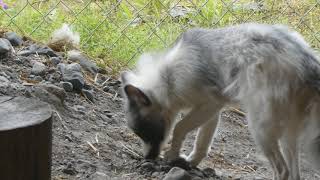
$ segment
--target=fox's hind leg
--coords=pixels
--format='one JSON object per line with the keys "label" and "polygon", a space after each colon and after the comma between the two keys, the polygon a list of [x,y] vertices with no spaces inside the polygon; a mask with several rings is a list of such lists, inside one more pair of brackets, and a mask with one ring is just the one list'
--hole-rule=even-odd
{"label": "fox's hind leg", "polygon": [[300,180],[299,160],[299,155],[297,143],[297,136],[296,131],[292,130],[288,130],[283,136],[280,140],[280,143],[284,157],[288,166],[290,175],[289,176],[290,180]]}
{"label": "fox's hind leg", "polygon": [[289,174],[287,166],[280,150],[278,142],[281,135],[282,130],[279,124],[279,119],[273,115],[273,113],[268,110],[268,105],[262,104],[261,103],[258,107],[256,103],[256,106],[252,106],[248,110],[248,119],[250,128],[257,145],[261,148],[263,152],[269,161],[272,167],[274,175],[274,180],[288,180]]}

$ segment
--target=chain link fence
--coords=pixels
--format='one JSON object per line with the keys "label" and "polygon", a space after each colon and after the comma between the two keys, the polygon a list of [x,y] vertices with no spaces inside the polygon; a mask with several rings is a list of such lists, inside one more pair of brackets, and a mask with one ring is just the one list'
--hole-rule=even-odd
{"label": "chain link fence", "polygon": [[304,35],[307,41],[316,49],[320,49],[320,0],[109,0],[107,1],[99,0],[0,0],[0,27],[10,29],[39,41],[46,42],[54,30],[60,27],[64,22],[72,25],[75,31],[79,32],[81,36],[81,48],[100,62],[104,63],[116,69],[133,63],[135,58],[145,50],[158,49],[169,46],[181,32],[191,27],[218,27],[247,22],[280,23],[289,25]]}

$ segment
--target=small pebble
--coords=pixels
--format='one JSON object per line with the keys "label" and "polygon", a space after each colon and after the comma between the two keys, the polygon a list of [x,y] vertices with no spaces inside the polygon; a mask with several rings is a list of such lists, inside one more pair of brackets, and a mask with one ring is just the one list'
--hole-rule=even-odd
{"label": "small pebble", "polygon": [[82,93],[86,96],[86,98],[92,102],[94,102],[94,98],[93,91],[84,89],[82,89]]}
{"label": "small pebble", "polygon": [[51,57],[50,60],[51,62],[54,66],[58,65],[61,61],[62,60],[58,57]]}
{"label": "small pebble", "polygon": [[216,173],[214,169],[208,167],[202,170],[205,176],[208,177],[212,177],[216,176]]}
{"label": "small pebble", "polygon": [[33,79],[36,81],[40,82],[44,79],[40,76],[35,76]]}
{"label": "small pebble", "polygon": [[170,166],[179,167],[186,170],[190,170],[191,168],[190,164],[183,158],[180,157],[176,159],[169,162],[169,164]]}
{"label": "small pebble", "polygon": [[63,88],[63,90],[64,88],[66,92],[72,92],[73,91],[73,87],[72,83],[68,82],[60,82],[60,83]]}
{"label": "small pebble", "polygon": [[164,179],[162,180],[191,180],[192,178],[190,174],[186,171],[185,170],[178,167],[173,167],[166,175]]}
{"label": "small pebble", "polygon": [[13,46],[21,46],[23,42],[22,38],[17,34],[14,32],[8,32],[4,34],[4,38],[8,39],[12,45]]}
{"label": "small pebble", "polygon": [[31,72],[31,74],[38,75],[44,75],[45,73],[46,67],[43,63],[37,62],[36,61],[33,65]]}
{"label": "small pebble", "polygon": [[141,168],[146,170],[149,171],[154,171],[155,167],[154,168],[154,163],[150,162],[143,162],[145,163],[141,164]]}

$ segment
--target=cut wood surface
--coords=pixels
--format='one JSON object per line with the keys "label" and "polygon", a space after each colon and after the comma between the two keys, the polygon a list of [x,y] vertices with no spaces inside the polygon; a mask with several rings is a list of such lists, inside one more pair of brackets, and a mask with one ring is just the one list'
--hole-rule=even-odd
{"label": "cut wood surface", "polygon": [[9,180],[44,180],[51,179],[51,171],[52,121],[52,111],[50,107],[47,103],[34,99],[22,97],[14,97],[2,96],[0,99],[0,173],[0,179]]}

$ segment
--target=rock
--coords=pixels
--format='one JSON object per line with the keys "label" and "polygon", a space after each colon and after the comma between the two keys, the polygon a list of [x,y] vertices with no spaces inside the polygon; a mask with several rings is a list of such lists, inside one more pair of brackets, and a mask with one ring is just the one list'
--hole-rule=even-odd
{"label": "rock", "polygon": [[214,169],[208,167],[202,170],[204,175],[207,177],[215,177],[216,175],[216,173]]}
{"label": "rock", "polygon": [[82,106],[78,105],[74,106],[74,109],[78,112],[82,114],[85,114],[86,112],[86,108]]}
{"label": "rock", "polygon": [[11,49],[12,48],[10,43],[7,39],[1,38],[0,39],[0,55],[3,54],[7,54]]}
{"label": "rock", "polygon": [[35,76],[33,79],[36,81],[40,82],[44,79],[40,76]]}
{"label": "rock", "polygon": [[121,81],[117,80],[109,82],[108,83],[107,85],[109,86],[118,87],[122,86],[121,85]]}
{"label": "rock", "polygon": [[81,71],[81,67],[80,65],[76,63],[68,64],[61,64],[61,62],[58,66],[58,68],[62,74],[63,80],[67,82],[70,82],[73,86],[73,90],[78,91],[76,92],[81,92],[82,88],[83,88],[84,84],[85,83],[84,78]]}
{"label": "rock", "polygon": [[167,165],[160,165],[160,170],[163,171],[168,172],[171,168],[171,166]]}
{"label": "rock", "polygon": [[204,174],[201,170],[197,169],[191,169],[193,170],[189,171],[190,174],[197,177],[204,178],[205,175]]}
{"label": "rock", "polygon": [[98,73],[100,74],[97,74],[96,78],[96,82],[95,83],[100,85],[104,85],[106,82],[107,84],[107,82],[110,78],[105,76],[101,74],[100,75],[101,72]]}
{"label": "rock", "polygon": [[0,88],[4,88],[8,87],[10,82],[6,77],[2,76],[0,76]]}
{"label": "rock", "polygon": [[147,161],[141,164],[141,168],[148,171],[154,171],[155,169],[155,164],[151,162]]}
{"label": "rock", "polygon": [[63,102],[66,97],[67,96],[65,91],[64,89],[59,87],[52,84],[40,84],[39,86],[45,89],[49,92],[55,95],[56,96]]}
{"label": "rock", "polygon": [[190,163],[185,160],[184,158],[180,157],[176,159],[169,162],[169,165],[175,167],[179,167],[186,170],[190,170],[191,168],[191,167]]}
{"label": "rock", "polygon": [[4,38],[5,38],[10,41],[11,45],[14,46],[21,46],[23,42],[23,39],[18,35],[14,32],[8,32],[4,34]]}
{"label": "rock", "polygon": [[61,85],[66,92],[72,92],[73,90],[73,85],[69,82],[60,82]]}
{"label": "rock", "polygon": [[[103,91],[106,92],[113,94],[116,94],[118,92],[112,88],[108,87],[110,86],[105,86],[104,88],[103,86]],[[122,95],[118,93],[118,96],[120,96]]]}
{"label": "rock", "polygon": [[73,50],[68,52],[68,59],[73,62],[78,62],[84,70],[88,71],[89,72],[94,75],[99,72],[99,68],[95,63],[90,60],[80,52],[75,50]]}
{"label": "rock", "polygon": [[45,73],[46,67],[43,63],[37,62],[36,61],[33,65],[31,72],[31,74],[38,75],[44,75]]}
{"label": "rock", "polygon": [[46,46],[41,46],[34,44],[32,45],[31,45],[26,49],[19,52],[17,54],[21,56],[28,56],[32,54],[45,55],[51,57],[58,57],[58,55],[50,48]]}
{"label": "rock", "polygon": [[66,93],[63,88],[58,87],[52,84],[40,84],[36,86],[35,86],[33,91],[31,94],[37,97],[41,100],[55,106],[56,107],[61,108],[64,100],[66,96]]}
{"label": "rock", "polygon": [[92,90],[82,89],[82,93],[86,96],[86,98],[92,102],[94,102],[94,98],[93,91]]}
{"label": "rock", "polygon": [[0,76],[2,76],[8,78],[13,78],[10,76],[10,72],[6,72],[2,71],[1,73],[0,71]]}
{"label": "rock", "polygon": [[21,91],[19,92],[25,91],[26,87],[25,89],[25,86],[19,83],[11,83],[10,86],[11,89],[14,90]]}
{"label": "rock", "polygon": [[154,177],[159,177],[160,175],[160,173],[158,172],[153,172],[151,176]]}
{"label": "rock", "polygon": [[69,175],[73,175],[77,174],[77,173],[76,169],[71,165],[73,164],[68,164],[66,168],[62,170],[62,172]]}
{"label": "rock", "polygon": [[51,56],[50,61],[54,66],[57,66],[61,61],[62,60],[58,57],[52,57]]}
{"label": "rock", "polygon": [[103,112],[108,118],[112,118],[114,114],[109,110],[104,110]]}
{"label": "rock", "polygon": [[96,171],[98,172],[95,172],[95,173],[91,175],[90,179],[93,180],[108,180],[111,178],[109,176],[104,173],[100,172]]}
{"label": "rock", "polygon": [[253,180],[264,180],[266,178],[260,177],[254,177]]}
{"label": "rock", "polygon": [[103,91],[108,92],[111,90],[109,86],[104,86],[103,89]]}
{"label": "rock", "polygon": [[182,169],[178,167],[173,167],[166,175],[163,180],[191,180],[192,178],[188,172],[183,169]]}
{"label": "rock", "polygon": [[9,81],[6,77],[2,76],[0,76],[0,82],[9,82]]}

